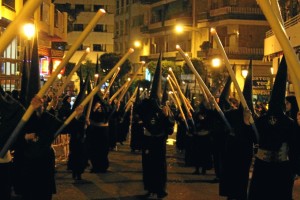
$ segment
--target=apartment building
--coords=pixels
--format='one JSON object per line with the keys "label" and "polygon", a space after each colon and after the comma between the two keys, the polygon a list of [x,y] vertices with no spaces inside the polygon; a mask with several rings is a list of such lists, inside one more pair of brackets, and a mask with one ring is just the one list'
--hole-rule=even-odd
{"label": "apartment building", "polygon": [[[133,44],[134,41],[139,40],[141,45],[138,58],[135,58],[134,63],[143,60],[149,61],[157,59],[160,52],[163,52],[164,59],[172,60],[180,64],[183,60],[176,50],[176,44],[179,44],[183,50],[192,58],[201,58],[210,68],[212,59],[217,58],[222,58],[215,42],[210,32],[210,28],[215,28],[223,45],[231,65],[235,65],[235,71],[238,81],[242,88],[244,79],[242,76],[242,70],[247,68],[249,64],[249,60],[252,59],[254,76],[254,98],[266,98],[270,92],[269,86],[262,87],[257,84],[263,80],[264,84],[268,85],[270,80],[270,71],[271,63],[263,61],[264,53],[264,37],[266,31],[270,29],[267,21],[255,0],[226,0],[222,1],[218,0],[157,0],[153,1],[147,0],[116,0],[115,33],[115,50],[122,53]],[[180,34],[174,31],[177,25],[183,26],[183,32]],[[200,47],[203,43],[207,43],[211,46],[208,51]]]}
{"label": "apartment building", "polygon": [[91,51],[87,56],[86,60],[87,59],[91,60],[95,65],[97,56],[101,56],[103,53],[114,52],[113,38],[114,36],[114,23],[115,1],[111,0],[54,0],[54,3],[58,9],[64,11],[68,13],[68,29],[66,51],[66,53],[74,42],[79,37],[95,14],[100,8],[105,9],[106,13],[105,15],[101,17],[94,29],[89,34],[80,47],[74,54],[70,61],[70,62],[75,63],[78,61],[88,46]]}

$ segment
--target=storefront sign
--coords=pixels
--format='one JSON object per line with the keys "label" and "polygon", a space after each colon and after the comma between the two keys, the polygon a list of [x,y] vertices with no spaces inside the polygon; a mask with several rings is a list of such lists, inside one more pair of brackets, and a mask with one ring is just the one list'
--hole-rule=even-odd
{"label": "storefront sign", "polygon": [[253,77],[253,90],[269,90],[270,88],[270,77],[262,76],[255,76],[257,77]]}

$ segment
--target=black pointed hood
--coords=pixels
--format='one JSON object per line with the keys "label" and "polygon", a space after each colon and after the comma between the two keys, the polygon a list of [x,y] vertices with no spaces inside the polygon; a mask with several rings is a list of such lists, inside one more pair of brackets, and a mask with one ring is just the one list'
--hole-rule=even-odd
{"label": "black pointed hood", "polygon": [[28,85],[29,71],[27,63],[28,62],[27,59],[26,48],[25,48],[23,61],[22,68],[21,86],[20,97],[20,103],[23,105],[25,105],[27,101],[27,93]]}
{"label": "black pointed hood", "polygon": [[191,99],[191,92],[189,86],[189,84],[187,84],[185,92],[185,96],[186,98]]}
{"label": "black pointed hood", "polygon": [[109,100],[111,98],[116,91],[115,92],[115,87],[116,86],[112,85],[111,86],[109,89]]}
{"label": "black pointed hood", "polygon": [[222,110],[223,111],[229,110],[231,107],[230,103],[229,102],[230,88],[231,84],[232,80],[231,82],[231,78],[232,77],[228,76],[227,80],[223,89],[220,95],[219,100],[219,106]]}
{"label": "black pointed hood", "polygon": [[30,69],[29,74],[28,89],[27,100],[27,104],[23,106],[27,107],[30,103],[33,97],[37,94],[40,89],[40,75],[39,62],[38,47],[38,43],[37,34],[34,38],[33,47],[32,52]]}
{"label": "black pointed hood", "polygon": [[269,108],[267,112],[267,113],[272,114],[279,114],[283,113],[284,109],[285,99],[286,86],[287,76],[287,65],[285,57],[283,56],[280,63],[276,76],[273,87],[271,97],[269,103]]}
{"label": "black pointed hood", "polygon": [[[252,64],[252,58],[249,63],[248,72],[248,73],[245,80],[243,91],[243,95],[244,97],[248,107],[253,114],[254,112],[253,103],[252,96],[253,98],[252,93],[252,80],[253,72],[252,74],[253,69]],[[240,107],[242,107],[242,104],[240,104]]]}
{"label": "black pointed hood", "polygon": [[164,89],[162,97],[162,105],[166,105],[166,103],[168,100],[168,93],[167,92],[168,84],[166,83],[165,82]]}
{"label": "black pointed hood", "polygon": [[160,102],[161,90],[161,83],[162,71],[161,66],[162,54],[160,53],[156,68],[152,82],[152,84],[150,94],[150,99],[154,99]]}
{"label": "black pointed hood", "polygon": [[74,111],[79,104],[80,106],[80,104],[84,99],[86,96],[88,89],[90,86],[90,74],[88,73],[86,77],[84,82],[80,88],[80,91],[76,98],[76,99],[73,105],[72,110]]}
{"label": "black pointed hood", "polygon": [[97,74],[99,74],[99,67],[100,69],[99,62],[99,58],[97,53],[96,65],[95,72]]}
{"label": "black pointed hood", "polygon": [[[83,88],[84,83],[83,79],[84,81],[83,77],[82,68],[80,65],[79,71],[78,69],[77,73],[79,77],[80,85],[80,89]],[[89,76],[89,73],[88,74]]]}
{"label": "black pointed hood", "polygon": [[138,84],[138,86],[136,87],[138,87],[136,95],[134,104],[136,105],[140,104],[141,101],[140,96],[140,84]]}

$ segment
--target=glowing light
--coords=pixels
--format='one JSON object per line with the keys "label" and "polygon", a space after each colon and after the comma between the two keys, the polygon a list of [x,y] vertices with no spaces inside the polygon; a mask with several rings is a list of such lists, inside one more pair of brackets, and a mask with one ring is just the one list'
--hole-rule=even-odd
{"label": "glowing light", "polygon": [[23,27],[24,32],[26,36],[28,39],[29,40],[34,36],[35,32],[35,28],[34,24],[28,23],[29,24],[25,24]]}
{"label": "glowing light", "polygon": [[221,62],[220,58],[213,58],[212,61],[212,67],[216,68],[219,67],[220,67],[221,63]]}

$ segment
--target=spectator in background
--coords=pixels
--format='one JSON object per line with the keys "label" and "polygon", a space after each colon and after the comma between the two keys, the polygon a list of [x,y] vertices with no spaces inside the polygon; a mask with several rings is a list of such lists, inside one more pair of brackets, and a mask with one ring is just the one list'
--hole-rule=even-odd
{"label": "spectator in background", "polygon": [[297,114],[299,110],[299,109],[296,98],[295,96],[286,96],[285,99],[285,111],[286,115],[293,119],[295,121],[297,121]]}
{"label": "spectator in background", "polygon": [[58,113],[58,118],[64,121],[65,120],[68,118],[71,113],[71,103],[70,105],[71,100],[71,96],[67,95],[65,96],[64,96],[61,107],[59,108]]}

